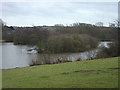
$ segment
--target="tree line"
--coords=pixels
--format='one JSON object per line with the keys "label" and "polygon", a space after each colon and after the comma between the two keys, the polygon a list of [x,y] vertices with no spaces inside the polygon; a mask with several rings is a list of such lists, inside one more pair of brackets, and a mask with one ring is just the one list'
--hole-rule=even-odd
{"label": "tree line", "polygon": [[[38,47],[38,52],[41,53],[54,53],[71,52],[80,52],[85,51],[90,49],[95,48],[97,47],[98,41],[105,40],[117,40],[118,38],[118,30],[117,28],[103,27],[98,27],[93,25],[81,23],[74,23],[73,25],[69,26],[59,25],[59,24],[54,26],[50,26],[49,25],[47,29],[43,27],[37,26],[39,27],[33,26],[35,27],[16,27],[16,29],[15,30],[13,26],[9,27],[4,25],[2,27],[2,39],[6,41],[7,42],[12,42],[16,45],[20,44],[23,45],[37,45]],[[49,31],[49,26],[50,28],[50,30]],[[53,27],[53,30],[51,30],[52,29]]]}

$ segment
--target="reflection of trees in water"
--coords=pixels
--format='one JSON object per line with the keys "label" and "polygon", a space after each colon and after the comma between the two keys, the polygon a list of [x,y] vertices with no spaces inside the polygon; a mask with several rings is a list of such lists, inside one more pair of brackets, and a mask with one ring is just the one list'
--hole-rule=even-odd
{"label": "reflection of trees in water", "polygon": [[47,64],[55,64],[65,62],[70,62],[71,61],[70,57],[67,56],[69,55],[65,55],[55,54],[57,55],[49,54],[41,54],[40,59],[39,58],[36,62],[35,60],[31,62],[33,63],[30,65],[36,65],[40,64],[38,65]]}
{"label": "reflection of trees in water", "polygon": [[[76,53],[64,54],[66,53],[62,54],[51,54],[47,53],[49,54],[44,53],[46,54],[41,54],[40,60],[36,61],[39,62],[41,64],[54,64],[64,62],[74,61],[78,61],[83,60],[92,59],[96,58],[96,56],[98,53],[99,52],[102,50],[98,47],[97,49],[91,50],[81,53]],[[110,43],[105,43],[108,44]]]}
{"label": "reflection of trees in water", "polygon": [[82,53],[76,54],[72,54],[68,55],[58,54],[55,55],[51,54],[41,54],[41,55],[40,59],[36,61],[36,64],[55,64],[65,62],[78,61],[83,60],[96,58],[94,57],[97,55],[98,49],[94,49],[96,50],[91,50],[83,53],[81,54]]}
{"label": "reflection of trees in water", "polygon": [[94,49],[96,50],[91,50],[86,53],[87,60],[88,59],[92,59],[96,57],[98,50],[99,49]]}

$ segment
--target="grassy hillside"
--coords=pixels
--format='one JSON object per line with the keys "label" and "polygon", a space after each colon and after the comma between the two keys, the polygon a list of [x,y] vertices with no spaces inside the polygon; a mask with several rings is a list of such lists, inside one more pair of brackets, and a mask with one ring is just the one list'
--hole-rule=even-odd
{"label": "grassy hillside", "polygon": [[29,67],[19,68],[13,69],[3,70],[3,88],[117,88],[118,86],[118,69],[112,69],[114,68],[118,68],[118,58],[116,57],[114,58],[101,59],[91,60],[81,61],[62,63],[58,64],[46,65],[35,66]]}

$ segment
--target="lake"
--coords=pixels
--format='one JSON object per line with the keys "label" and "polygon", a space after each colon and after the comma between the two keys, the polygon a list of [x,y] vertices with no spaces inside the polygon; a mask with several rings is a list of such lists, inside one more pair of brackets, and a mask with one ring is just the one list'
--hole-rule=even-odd
{"label": "lake", "polygon": [[37,51],[34,50],[30,52],[28,51],[26,51],[33,47],[34,46],[19,45],[15,45],[12,43],[2,43],[2,47],[0,44],[0,55],[2,55],[2,67],[0,67],[0,69],[7,69],[12,68],[25,67],[30,66],[28,65],[32,64],[33,61],[39,63],[39,64],[54,63],[59,60],[64,61],[75,61],[79,59],[81,60],[85,60],[96,56],[97,52],[99,52],[99,48],[103,46],[108,48],[110,46],[107,44],[111,42],[100,42],[97,49],[90,50],[85,52],[79,53],[71,53],[55,54],[38,54]]}

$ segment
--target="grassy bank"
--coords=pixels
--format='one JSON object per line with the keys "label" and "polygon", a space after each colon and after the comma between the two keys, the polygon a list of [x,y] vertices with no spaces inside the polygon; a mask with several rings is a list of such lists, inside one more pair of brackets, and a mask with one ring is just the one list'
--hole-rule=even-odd
{"label": "grassy bank", "polygon": [[3,70],[3,88],[117,88],[118,86],[118,69],[114,69],[117,68],[118,68],[118,58],[116,57],[114,58],[100,59],[84,61],[80,61],[63,63],[58,64],[46,65],[35,66],[29,67],[19,68],[13,69]]}

